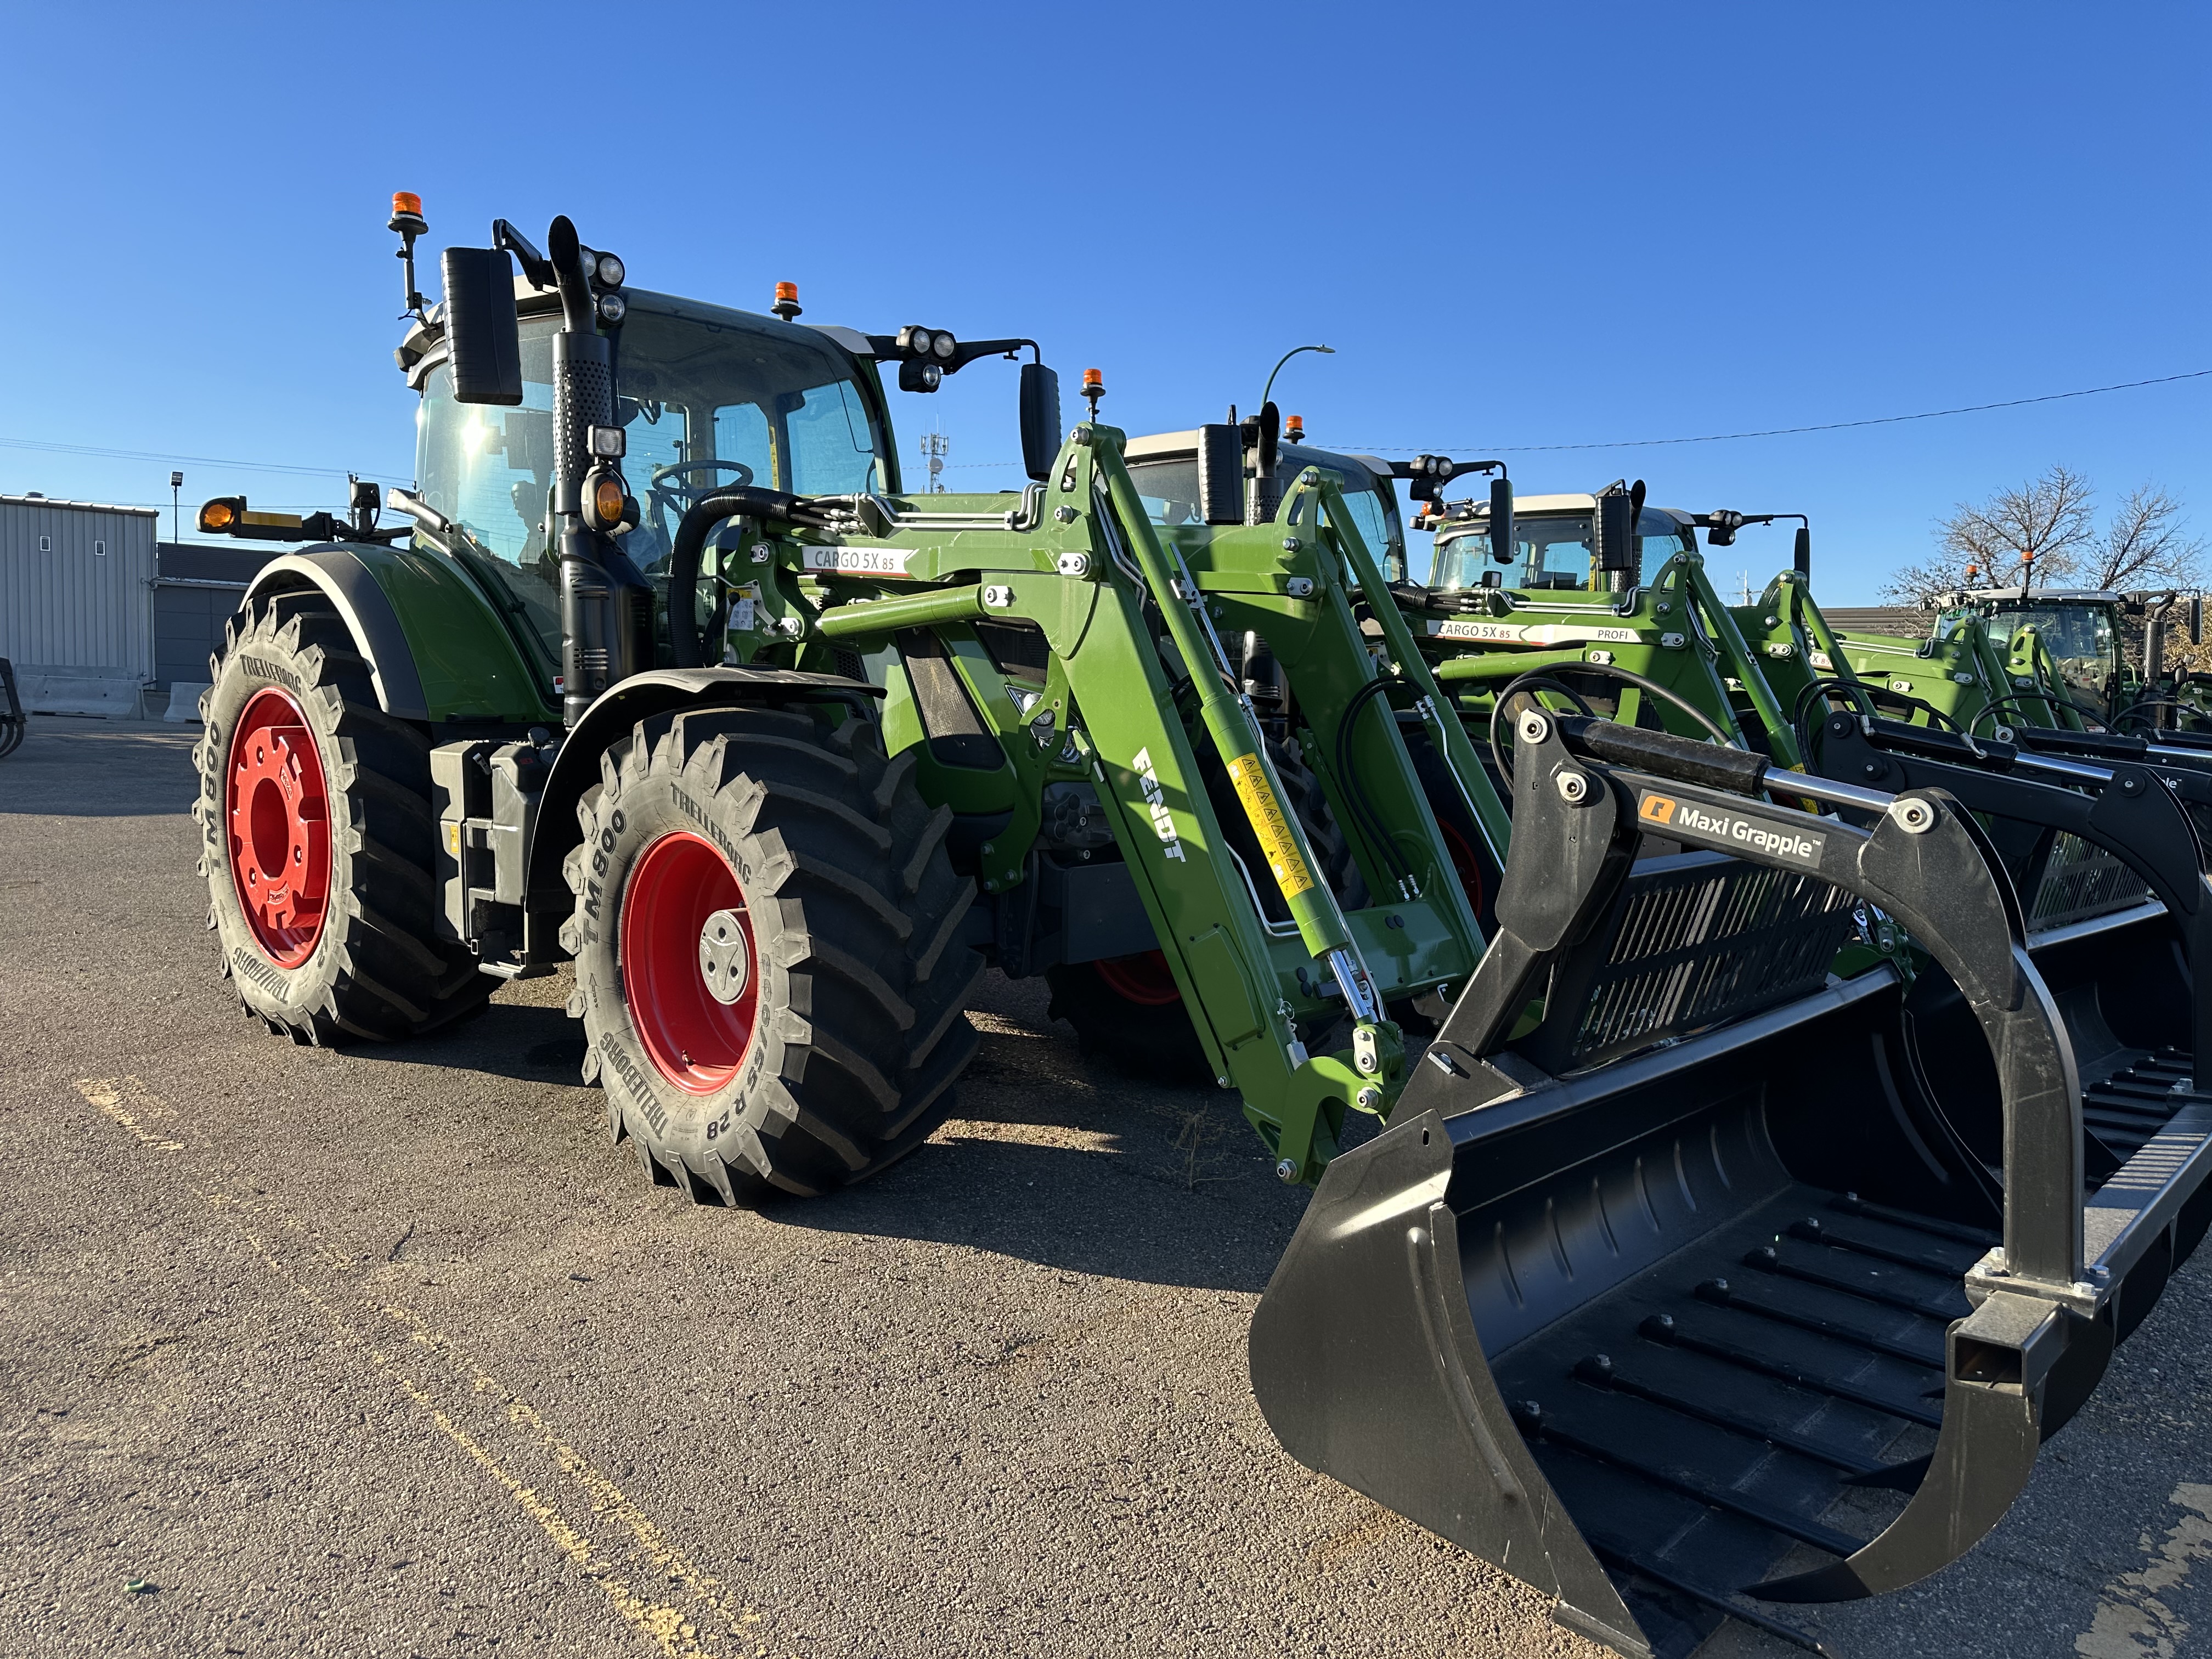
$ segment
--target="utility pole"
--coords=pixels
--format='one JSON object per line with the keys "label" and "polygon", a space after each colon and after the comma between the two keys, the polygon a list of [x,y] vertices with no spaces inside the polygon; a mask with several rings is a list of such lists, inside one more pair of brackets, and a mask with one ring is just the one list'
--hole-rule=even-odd
{"label": "utility pole", "polygon": [[1739,572],[1741,595],[1740,605],[1747,607],[1753,602],[1748,583],[1748,571],[1745,569]]}
{"label": "utility pole", "polygon": [[927,464],[930,493],[945,493],[945,487],[940,479],[945,465],[945,458],[949,452],[949,437],[940,431],[921,434],[920,442],[921,451]]}
{"label": "utility pole", "polygon": [[173,491],[173,543],[180,542],[180,492],[185,476],[181,471],[173,471],[170,476],[170,483]]}

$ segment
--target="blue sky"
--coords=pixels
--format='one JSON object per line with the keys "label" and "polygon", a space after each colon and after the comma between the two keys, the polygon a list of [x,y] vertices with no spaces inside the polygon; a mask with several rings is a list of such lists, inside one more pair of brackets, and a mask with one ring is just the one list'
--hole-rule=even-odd
{"label": "blue sky", "polygon": [[[423,195],[435,244],[483,240],[495,215],[535,229],[565,210],[642,286],[761,309],[777,279],[798,281],[810,319],[1035,336],[1070,385],[1085,366],[1106,374],[1105,416],[1135,432],[1188,426],[1255,399],[1270,364],[1291,344],[1330,343],[1284,370],[1277,398],[1323,445],[1507,453],[1524,493],[1644,477],[1657,501],[1813,514],[1818,590],[1832,603],[1868,602],[1891,565],[1923,556],[1939,514],[2063,460],[2114,495],[2144,479],[2163,483],[2212,536],[2212,379],[1939,421],[1724,443],[1545,453],[1528,447],[1747,431],[1980,404],[2212,368],[2204,290],[2207,139],[2201,81],[2212,14],[2178,5],[1486,8],[754,6],[118,7],[78,3],[10,16],[9,308],[18,335],[0,367],[0,489],[165,502],[171,465],[20,447],[44,443],[410,476],[410,398],[392,366],[399,274],[385,222],[394,188]],[[920,428],[942,422],[962,483],[1012,482],[1011,371],[984,362],[932,403],[899,399],[909,476]],[[186,462],[186,494],[338,506],[340,479]],[[1778,531],[1712,559],[1724,586],[1787,562]]]}

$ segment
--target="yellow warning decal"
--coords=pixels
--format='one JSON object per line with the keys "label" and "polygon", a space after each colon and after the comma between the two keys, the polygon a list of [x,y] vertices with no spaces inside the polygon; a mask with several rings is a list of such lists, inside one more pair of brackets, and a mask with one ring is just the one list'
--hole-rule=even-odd
{"label": "yellow warning decal", "polygon": [[1258,838],[1277,884],[1286,900],[1310,890],[1315,884],[1256,754],[1248,754],[1229,763],[1231,780]]}

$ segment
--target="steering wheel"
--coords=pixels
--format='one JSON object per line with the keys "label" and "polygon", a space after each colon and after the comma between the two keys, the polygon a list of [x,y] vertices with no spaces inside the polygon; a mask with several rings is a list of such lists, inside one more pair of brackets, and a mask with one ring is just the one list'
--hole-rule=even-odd
{"label": "steering wheel", "polygon": [[[709,492],[715,486],[711,475],[719,471],[737,473],[734,483],[740,487],[751,485],[756,474],[749,465],[732,460],[714,458],[684,461],[654,468],[648,487],[656,495],[684,498],[688,502]],[[707,482],[694,483],[688,482],[690,474],[708,474]]]}
{"label": "steering wheel", "polygon": [[[670,519],[680,520],[685,512],[716,487],[715,471],[736,473],[735,484],[740,487],[751,485],[756,476],[750,466],[729,459],[702,459],[675,463],[653,469],[647,489],[653,506],[653,526],[661,537],[664,549],[674,533]],[[691,475],[702,475],[703,481],[696,483],[687,482]]]}

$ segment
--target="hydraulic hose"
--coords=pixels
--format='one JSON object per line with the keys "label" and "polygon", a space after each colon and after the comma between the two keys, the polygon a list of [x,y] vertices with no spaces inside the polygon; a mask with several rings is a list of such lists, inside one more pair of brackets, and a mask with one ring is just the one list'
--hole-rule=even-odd
{"label": "hydraulic hose", "polygon": [[1791,726],[1797,734],[1800,750],[1809,766],[1814,756],[1814,729],[1806,724],[1808,706],[1818,695],[1841,690],[1863,702],[1863,713],[1877,717],[1882,703],[1919,709],[1928,714],[1931,720],[1954,732],[1962,731],[1955,720],[1928,701],[1853,678],[1837,677],[1814,679],[1799,692],[1792,714]]}
{"label": "hydraulic hose", "polygon": [[729,486],[702,497],[686,511],[675,534],[669,561],[669,620],[672,654],[678,667],[693,668],[710,665],[708,650],[691,612],[691,596],[696,594],[706,538],[715,526],[729,518],[741,516],[789,521],[802,498],[785,492],[748,486]]}
{"label": "hydraulic hose", "polygon": [[[2140,715],[2142,711],[2164,708],[2191,710],[2201,713],[2202,706],[2177,698],[2158,697],[2142,697],[2131,703],[2113,718],[2111,729],[2116,732],[2124,730],[2124,723]],[[2163,732],[2163,728],[2158,727],[2155,716],[2150,716],[2152,730]]]}
{"label": "hydraulic hose", "polygon": [[[1731,748],[1735,746],[1730,734],[1687,699],[1650,678],[1618,666],[1589,662],[1566,665],[1555,672],[1593,674],[1622,682],[1673,705],[1705,728],[1717,744]],[[1547,673],[1532,672],[1511,681],[1494,696],[1489,731],[1493,759],[1504,780],[1510,780],[1510,769],[1504,760],[1498,729],[1498,718],[1512,693],[1528,685],[1542,685],[1570,697],[1585,716],[1593,713],[1580,696]]]}
{"label": "hydraulic hose", "polygon": [[1390,675],[1367,682],[1347,702],[1336,731],[1335,754],[1337,775],[1369,839],[1389,866],[1393,878],[1405,892],[1413,872],[1382,822],[1381,815],[1357,779],[1351,739],[1358,718],[1368,702],[1392,688],[1408,685],[1402,678]]}
{"label": "hydraulic hose", "polygon": [[1511,797],[1511,769],[1504,753],[1498,724],[1510,695],[1517,690],[1541,688],[1550,690],[1571,701],[1583,716],[1595,717],[1586,701],[1573,689],[1547,675],[1532,672],[1516,678],[1494,697],[1488,732],[1493,764],[1498,775],[1498,789],[1510,805]]}
{"label": "hydraulic hose", "polygon": [[2108,731],[2112,729],[2106,719],[2095,710],[2061,693],[2041,690],[2014,694],[1990,700],[1974,719],[1973,726],[1978,727],[1982,718],[2006,707],[2020,705],[2032,700],[2068,708]]}

